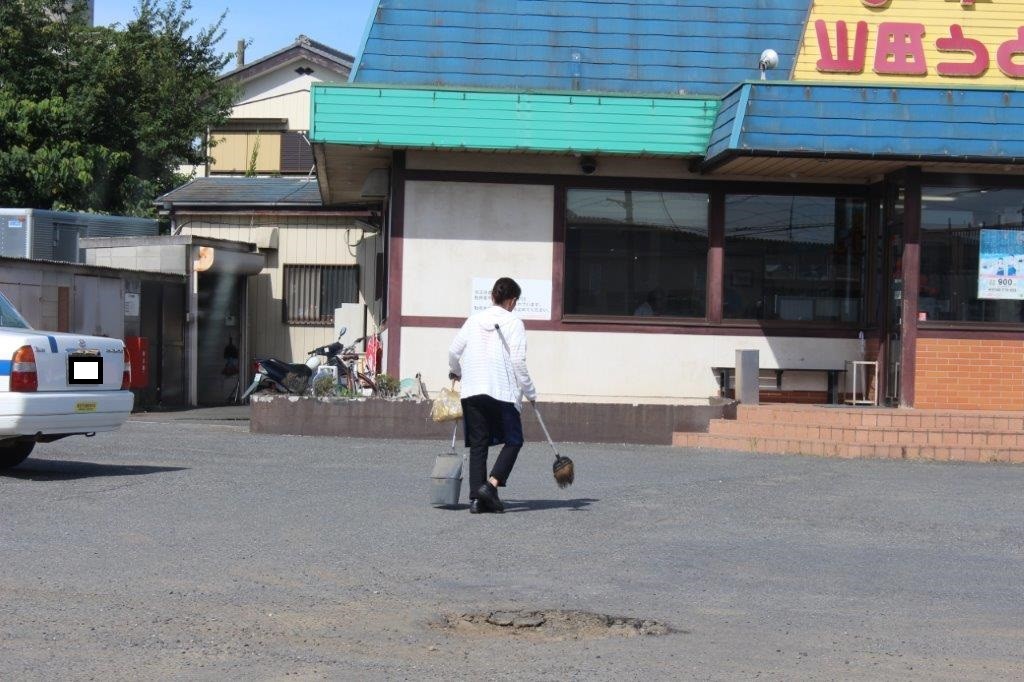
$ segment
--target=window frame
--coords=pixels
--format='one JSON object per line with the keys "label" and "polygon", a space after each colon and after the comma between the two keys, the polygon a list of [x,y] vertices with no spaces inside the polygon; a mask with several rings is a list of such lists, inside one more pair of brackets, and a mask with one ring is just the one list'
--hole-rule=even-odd
{"label": "window frame", "polygon": [[[755,330],[770,335],[803,334],[856,338],[857,330],[874,330],[879,323],[872,309],[873,274],[879,266],[869,248],[867,255],[862,322],[846,323],[830,321],[768,320],[723,318],[725,239],[725,202],[728,195],[749,194],[863,199],[867,206],[867,241],[869,246],[878,238],[880,215],[874,206],[878,191],[877,185],[849,185],[830,183],[791,184],[783,182],[716,181],[659,179],[597,177],[555,181],[554,226],[556,269],[553,320],[569,324],[587,324],[638,329],[653,332],[677,329],[681,333],[735,329],[739,334]],[[567,261],[565,246],[568,227],[568,192],[574,189],[592,190],[599,189],[708,194],[708,240],[705,318],[586,315],[566,313],[564,307],[566,295],[565,276]]]}
{"label": "window frame", "polygon": [[[919,187],[922,195],[925,187],[958,188],[988,188],[1024,190],[1024,178],[1004,175],[970,173],[960,174],[938,173],[921,173]],[[969,321],[963,320],[945,320],[930,319],[915,321],[917,328],[923,332],[926,337],[941,336],[940,332],[983,332],[987,331],[1010,334],[1009,338],[1017,339],[1024,330],[1024,322]],[[922,224],[921,235],[921,248],[923,253],[924,228]]]}
{"label": "window frame", "polygon": [[[317,319],[291,319],[289,302],[290,286],[291,281],[290,274],[295,272],[299,269],[316,269],[321,272],[328,268],[336,268],[343,271],[347,270],[354,272],[356,300],[349,303],[359,303],[361,292],[361,273],[359,264],[307,263],[291,263],[282,265],[282,293],[281,304],[282,324],[292,327],[332,327],[334,323],[333,314],[331,318],[321,317]],[[317,308],[321,303],[320,298],[323,292],[318,292],[317,297]]]}
{"label": "window frame", "polygon": [[712,243],[712,226],[710,221],[712,198],[712,192],[707,185],[688,187],[652,187],[640,184],[621,183],[609,185],[603,184],[599,186],[569,185],[555,189],[562,192],[561,202],[555,201],[556,211],[560,209],[562,256],[562,284],[560,288],[562,319],[569,322],[590,321],[614,324],[637,325],[703,325],[707,323],[708,317],[707,293],[710,282],[710,271],[705,266],[705,313],[704,317],[670,316],[650,316],[564,313],[567,295],[565,276],[568,271],[568,251],[566,247],[570,227],[568,218],[569,202],[569,192],[574,190],[589,191],[620,191],[671,194],[706,195],[708,210],[706,219],[708,247],[705,252],[705,259]]}
{"label": "window frame", "polygon": [[[722,324],[745,324],[766,327],[830,328],[835,329],[863,329],[875,326],[876,322],[871,312],[872,296],[872,275],[876,266],[871,253],[872,245],[878,234],[877,217],[872,207],[874,199],[868,188],[861,192],[815,192],[804,186],[791,187],[787,190],[776,188],[771,191],[763,191],[755,185],[748,187],[749,191],[739,191],[736,187],[730,186],[722,191],[721,224],[722,269],[718,287],[722,301],[721,318]],[[836,320],[790,320],[771,318],[726,317],[724,307],[728,254],[728,237],[726,230],[728,198],[737,196],[760,196],[829,199],[834,201],[843,200],[858,200],[863,202],[864,222],[864,244],[860,301],[857,320],[850,321]]]}

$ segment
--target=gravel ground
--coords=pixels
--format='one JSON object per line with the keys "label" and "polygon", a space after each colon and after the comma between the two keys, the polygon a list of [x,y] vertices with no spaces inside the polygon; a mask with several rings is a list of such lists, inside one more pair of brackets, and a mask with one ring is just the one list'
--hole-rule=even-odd
{"label": "gravel ground", "polygon": [[[553,485],[547,445],[528,444],[504,496],[510,511],[500,516],[430,508],[427,478],[440,443],[250,435],[244,421],[140,415],[119,432],[38,446],[33,458],[0,478],[0,680],[83,679],[537,679],[1020,679],[1024,672],[1024,501],[1024,467],[776,457],[637,446],[565,445],[577,464],[577,484],[563,492]],[[490,625],[539,613],[558,629]],[[658,623],[647,633],[576,611]]]}

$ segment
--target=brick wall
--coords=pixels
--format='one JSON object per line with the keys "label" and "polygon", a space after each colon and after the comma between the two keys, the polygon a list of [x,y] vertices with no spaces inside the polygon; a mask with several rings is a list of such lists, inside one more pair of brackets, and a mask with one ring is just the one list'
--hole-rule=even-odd
{"label": "brick wall", "polygon": [[915,408],[977,409],[994,410],[1024,410],[1024,341],[919,338],[917,342],[915,397]]}

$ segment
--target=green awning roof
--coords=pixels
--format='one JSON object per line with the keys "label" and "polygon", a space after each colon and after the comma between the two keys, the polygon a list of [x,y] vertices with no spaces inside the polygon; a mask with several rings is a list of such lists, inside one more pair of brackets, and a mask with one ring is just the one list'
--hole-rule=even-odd
{"label": "green awning roof", "polygon": [[597,95],[569,93],[528,93],[480,90],[408,88],[350,85],[314,85],[312,91],[311,142],[365,147],[549,153],[579,153],[645,156],[705,156],[719,105],[719,100],[688,97]]}

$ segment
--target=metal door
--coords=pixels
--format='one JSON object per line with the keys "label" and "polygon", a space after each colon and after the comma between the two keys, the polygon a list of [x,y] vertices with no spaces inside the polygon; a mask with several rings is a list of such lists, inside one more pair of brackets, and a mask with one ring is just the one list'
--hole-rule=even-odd
{"label": "metal door", "polygon": [[74,316],[71,331],[92,335],[123,338],[124,332],[124,307],[123,282],[119,279],[85,276],[74,276]]}
{"label": "metal door", "polygon": [[185,347],[185,286],[181,284],[164,284],[162,288],[162,315],[160,335],[160,350],[161,354],[159,399],[161,404],[167,406],[187,404],[187,371]]}
{"label": "metal door", "polygon": [[884,322],[885,356],[885,404],[898,407],[900,400],[902,376],[901,368],[902,352],[902,322],[904,289],[903,284],[903,245],[905,184],[901,181],[895,181],[889,185],[883,212],[883,236],[885,252],[884,272],[889,275],[883,279],[888,283],[886,290],[886,310]]}
{"label": "metal door", "polygon": [[53,247],[52,256],[54,260],[76,263],[79,262],[79,250],[78,246],[79,230],[77,226],[56,223],[53,227]]}

